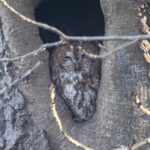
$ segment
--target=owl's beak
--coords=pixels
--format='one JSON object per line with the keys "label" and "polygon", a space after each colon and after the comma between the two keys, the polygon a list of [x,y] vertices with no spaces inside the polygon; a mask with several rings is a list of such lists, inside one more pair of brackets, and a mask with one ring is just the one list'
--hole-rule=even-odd
{"label": "owl's beak", "polygon": [[78,65],[80,64],[75,64],[75,71],[80,71],[81,69],[82,68]]}

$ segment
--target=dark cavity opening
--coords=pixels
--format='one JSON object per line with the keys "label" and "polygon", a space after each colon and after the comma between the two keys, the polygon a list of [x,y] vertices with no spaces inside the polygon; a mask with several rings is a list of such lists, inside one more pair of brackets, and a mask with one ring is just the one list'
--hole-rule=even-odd
{"label": "dark cavity opening", "polygon": [[[37,7],[35,10],[35,17],[37,21],[45,23],[54,26],[59,29],[63,32],[68,35],[77,36],[99,36],[104,35],[105,26],[104,21],[104,16],[102,12],[99,0],[43,0]],[[52,33],[46,30],[40,29],[39,28],[41,38],[43,41],[45,43],[57,41],[60,38],[54,33]]]}

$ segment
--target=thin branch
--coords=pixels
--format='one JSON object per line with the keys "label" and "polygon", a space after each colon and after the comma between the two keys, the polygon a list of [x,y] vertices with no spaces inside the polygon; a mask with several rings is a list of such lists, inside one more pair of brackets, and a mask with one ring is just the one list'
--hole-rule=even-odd
{"label": "thin branch", "polygon": [[0,0],[0,2],[2,2],[5,7],[6,7],[12,12],[21,18],[21,19],[26,21],[27,22],[37,26],[44,29],[48,30],[57,34],[61,37],[62,37],[62,38],[66,35],[58,29],[52,26],[50,26],[46,24],[35,21],[25,16],[16,10],[7,3],[6,0]]}
{"label": "thin branch", "polygon": [[27,21],[27,22],[37,26],[44,29],[48,30],[55,33],[59,35],[61,39],[68,41],[81,41],[85,42],[92,41],[105,41],[120,40],[124,40],[128,41],[139,40],[150,39],[150,34],[139,35],[135,35],[117,36],[118,35],[110,36],[91,36],[93,37],[87,36],[69,36],[65,34],[58,29],[52,26],[50,26],[46,24],[35,21],[27,17],[20,13],[12,7],[5,1],[7,0],[0,0],[0,2],[2,2],[4,6],[8,8],[10,11],[14,13],[18,16],[23,20]]}
{"label": "thin branch", "polygon": [[150,137],[149,137],[147,138],[146,138],[143,140],[134,144],[130,147],[122,146],[120,148],[112,149],[115,150],[137,150],[141,147],[147,144],[148,143],[150,143]]}
{"label": "thin branch", "polygon": [[110,52],[103,54],[97,55],[89,53],[84,49],[82,49],[83,52],[87,57],[95,59],[99,58],[103,58],[111,55],[115,52],[123,49],[124,48],[129,46],[137,42],[139,40],[135,40],[130,42],[129,42],[117,47],[116,48],[111,50]]}
{"label": "thin branch", "polygon": [[13,61],[22,60],[26,58],[26,57],[38,55],[40,53],[41,53],[47,49],[45,48],[48,48],[60,45],[60,44],[64,44],[63,43],[62,39],[61,41],[57,42],[44,44],[39,47],[41,48],[37,48],[39,49],[33,51],[21,56],[18,56],[10,58],[0,58],[0,62]]}
{"label": "thin branch", "polygon": [[39,60],[38,62],[31,67],[31,68],[24,72],[21,76],[17,77],[17,79],[16,79],[10,84],[6,86],[1,90],[0,91],[0,95],[4,93],[4,92],[9,90],[13,88],[11,87],[13,87],[20,82],[30,75],[34,70],[42,64],[41,60],[40,62]]}
{"label": "thin branch", "polygon": [[131,146],[130,150],[136,150],[140,147],[148,143],[150,143],[150,137],[147,138]]}
{"label": "thin branch", "polygon": [[147,144],[148,143],[150,143],[150,137],[149,137],[147,138],[146,138],[143,140],[134,144],[130,147],[122,146],[120,148],[112,149],[115,150],[137,150],[141,147]]}
{"label": "thin branch", "polygon": [[84,42],[97,41],[114,41],[119,40],[128,41],[139,40],[150,39],[150,34],[143,34],[141,35],[130,35],[120,36],[122,35],[118,36],[120,35],[116,36],[118,35],[108,36],[91,36],[93,37],[87,36],[80,36],[82,37],[78,36],[68,36],[66,35],[64,39],[64,40],[68,41],[66,40],[71,41],[80,41]]}
{"label": "thin branch", "polygon": [[66,139],[77,147],[79,147],[85,150],[94,150],[90,148],[76,140],[65,132],[63,128],[62,123],[57,111],[56,106],[55,100],[56,92],[55,86],[52,84],[50,88],[50,94],[51,106],[53,117],[54,117],[59,128],[59,129]]}

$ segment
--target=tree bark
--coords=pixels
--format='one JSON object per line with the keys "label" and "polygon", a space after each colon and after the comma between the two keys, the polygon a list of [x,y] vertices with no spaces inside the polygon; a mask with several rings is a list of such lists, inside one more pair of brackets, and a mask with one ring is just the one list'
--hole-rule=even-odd
{"label": "tree bark", "polygon": [[[139,43],[123,49],[103,59],[102,60],[102,76],[99,94],[97,100],[97,109],[96,113],[92,119],[84,123],[77,123],[72,120],[70,113],[61,99],[57,96],[57,108],[65,130],[68,133],[73,137],[82,143],[96,150],[107,150],[123,145],[129,146],[145,137],[149,136],[149,123],[147,118],[142,116],[134,104],[133,97],[137,89],[139,89],[143,86],[149,86],[148,73],[148,65],[145,61],[142,52],[139,47]],[[39,60],[44,62],[29,78],[22,82],[15,88],[8,93],[6,93],[0,97],[0,149],[25,150],[33,149],[34,150],[46,150],[50,149],[57,150],[76,150],[77,148],[66,140],[59,130],[50,110],[49,87],[51,83],[49,75],[48,57],[48,53],[45,52],[39,56],[28,58],[23,61],[19,61],[14,63],[0,63],[0,88],[14,80],[14,79],[26,69]],[[37,27],[23,21],[7,9],[0,3],[0,57],[12,56],[17,56],[25,54],[39,47],[42,43],[40,39]],[[137,18],[139,3],[132,0],[101,0],[101,3],[105,18],[105,35],[135,35],[140,33],[139,26],[139,22]],[[33,19],[34,19],[34,8],[37,4],[37,1],[30,0],[22,1],[13,0],[9,2],[13,7],[23,14]],[[105,47],[110,51],[119,45],[123,44],[125,42],[117,41],[115,42],[104,42]]]}
{"label": "tree bark", "polygon": [[[25,150],[32,149],[46,150],[50,149],[48,144],[48,140],[46,137],[46,133],[43,129],[50,129],[49,116],[50,112],[49,103],[49,87],[50,83],[49,81],[48,58],[46,52],[40,56],[27,59],[13,63],[10,67],[10,69],[5,68],[7,63],[3,63],[2,66],[4,76],[2,80],[3,85],[8,84],[13,80],[20,74],[22,73],[33,64],[39,60],[44,61],[44,65],[40,67],[33,73],[31,77],[19,84],[19,86],[13,90],[7,95],[3,95],[3,101],[1,101],[3,107],[1,109],[1,118],[3,118],[3,124],[0,130],[4,132],[1,134],[2,148],[5,149],[27,149]],[[2,52],[2,58],[8,55],[12,57],[22,55],[34,50],[39,47],[42,43],[39,37],[38,28],[34,26],[23,21],[7,9],[1,4],[0,7],[1,29],[1,42],[2,46],[0,47]],[[34,5],[33,1],[11,1],[10,5],[11,5],[23,14],[32,18],[34,18]],[[9,71],[9,74],[5,71]]]}

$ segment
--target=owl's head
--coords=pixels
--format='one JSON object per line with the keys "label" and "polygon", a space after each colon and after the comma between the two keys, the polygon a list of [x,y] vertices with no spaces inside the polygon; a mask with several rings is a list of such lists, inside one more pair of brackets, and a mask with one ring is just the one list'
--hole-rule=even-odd
{"label": "owl's head", "polygon": [[66,71],[73,71],[77,72],[82,71],[90,67],[93,61],[89,58],[85,56],[85,55],[82,51],[82,49],[84,49],[88,52],[92,53],[97,54],[99,53],[99,49],[94,45],[89,43],[84,43],[80,44],[76,43],[71,44],[69,43],[62,45],[57,48],[56,51],[56,56],[55,56],[60,66]]}

